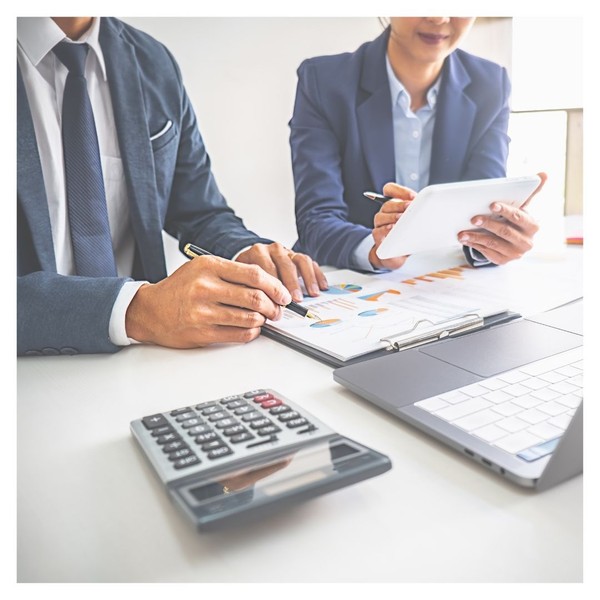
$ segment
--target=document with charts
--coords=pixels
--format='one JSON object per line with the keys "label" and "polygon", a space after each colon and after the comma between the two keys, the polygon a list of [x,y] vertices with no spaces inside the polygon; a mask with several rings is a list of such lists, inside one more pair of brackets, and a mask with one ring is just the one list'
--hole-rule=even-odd
{"label": "document with charts", "polygon": [[331,287],[316,298],[305,297],[302,304],[318,315],[320,320],[306,319],[286,310],[279,321],[267,323],[268,335],[297,347],[310,348],[343,362],[377,351],[391,348],[390,339],[400,336],[409,341],[414,331],[415,339],[423,328],[458,322],[464,317],[475,316],[481,318],[499,314],[510,310],[525,315],[543,311],[582,296],[576,277],[571,281],[559,281],[550,263],[537,264],[524,261],[517,261],[506,266],[475,269],[465,264],[415,276],[401,269],[384,274],[368,275],[346,270],[333,271],[326,274]]}

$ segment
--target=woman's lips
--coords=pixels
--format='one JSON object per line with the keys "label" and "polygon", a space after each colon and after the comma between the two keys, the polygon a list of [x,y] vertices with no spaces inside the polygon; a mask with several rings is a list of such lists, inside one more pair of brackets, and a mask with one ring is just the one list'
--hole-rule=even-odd
{"label": "woman's lips", "polygon": [[427,44],[434,45],[440,44],[444,41],[449,38],[449,35],[438,34],[426,33],[417,33],[420,39]]}

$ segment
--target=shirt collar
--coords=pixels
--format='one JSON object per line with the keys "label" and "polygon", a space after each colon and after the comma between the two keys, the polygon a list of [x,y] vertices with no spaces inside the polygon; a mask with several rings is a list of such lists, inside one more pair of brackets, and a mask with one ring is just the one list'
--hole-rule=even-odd
{"label": "shirt collar", "polygon": [[[395,105],[398,101],[402,92],[410,99],[410,95],[401,82],[396,76],[392,68],[389,58],[386,53],[386,67],[389,83],[391,93],[392,105]],[[429,109],[434,109],[437,101],[437,97],[440,89],[441,76],[439,76],[433,85],[429,89],[426,95]]]}
{"label": "shirt collar", "polygon": [[[17,37],[18,43],[27,57],[36,68],[42,60],[52,49],[57,44],[63,40],[68,39],[58,25],[49,17],[18,17],[17,22]],[[104,80],[106,80],[106,68],[99,40],[100,17],[94,17],[91,26],[77,42],[81,43],[86,42],[97,58]]]}

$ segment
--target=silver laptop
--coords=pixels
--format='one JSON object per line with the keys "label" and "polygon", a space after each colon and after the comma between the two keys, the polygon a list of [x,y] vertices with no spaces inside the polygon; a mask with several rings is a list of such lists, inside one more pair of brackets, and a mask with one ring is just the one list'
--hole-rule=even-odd
{"label": "silver laptop", "polygon": [[334,370],[334,380],[369,401],[442,441],[486,467],[520,485],[542,490],[581,473],[583,469],[583,331],[582,299],[544,313],[459,337],[396,353]]}

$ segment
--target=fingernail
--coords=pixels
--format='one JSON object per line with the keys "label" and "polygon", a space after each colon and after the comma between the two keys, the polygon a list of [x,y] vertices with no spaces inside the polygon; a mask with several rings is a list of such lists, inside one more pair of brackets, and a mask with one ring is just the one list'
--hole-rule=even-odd
{"label": "fingernail", "polygon": [[469,236],[467,234],[463,234],[459,236],[459,241],[464,242],[469,241]]}
{"label": "fingernail", "polygon": [[298,289],[292,291],[292,297],[294,301],[298,302],[302,301],[303,297],[303,296],[300,290]]}
{"label": "fingernail", "polygon": [[310,287],[310,293],[313,295],[319,295],[319,288],[317,284],[312,284]]}
{"label": "fingernail", "polygon": [[483,225],[483,220],[480,218],[476,218],[473,223],[475,226],[479,226],[478,227]]}
{"label": "fingernail", "polygon": [[496,203],[493,203],[491,207],[491,210],[494,212],[499,212],[501,211],[501,207],[500,204]]}

